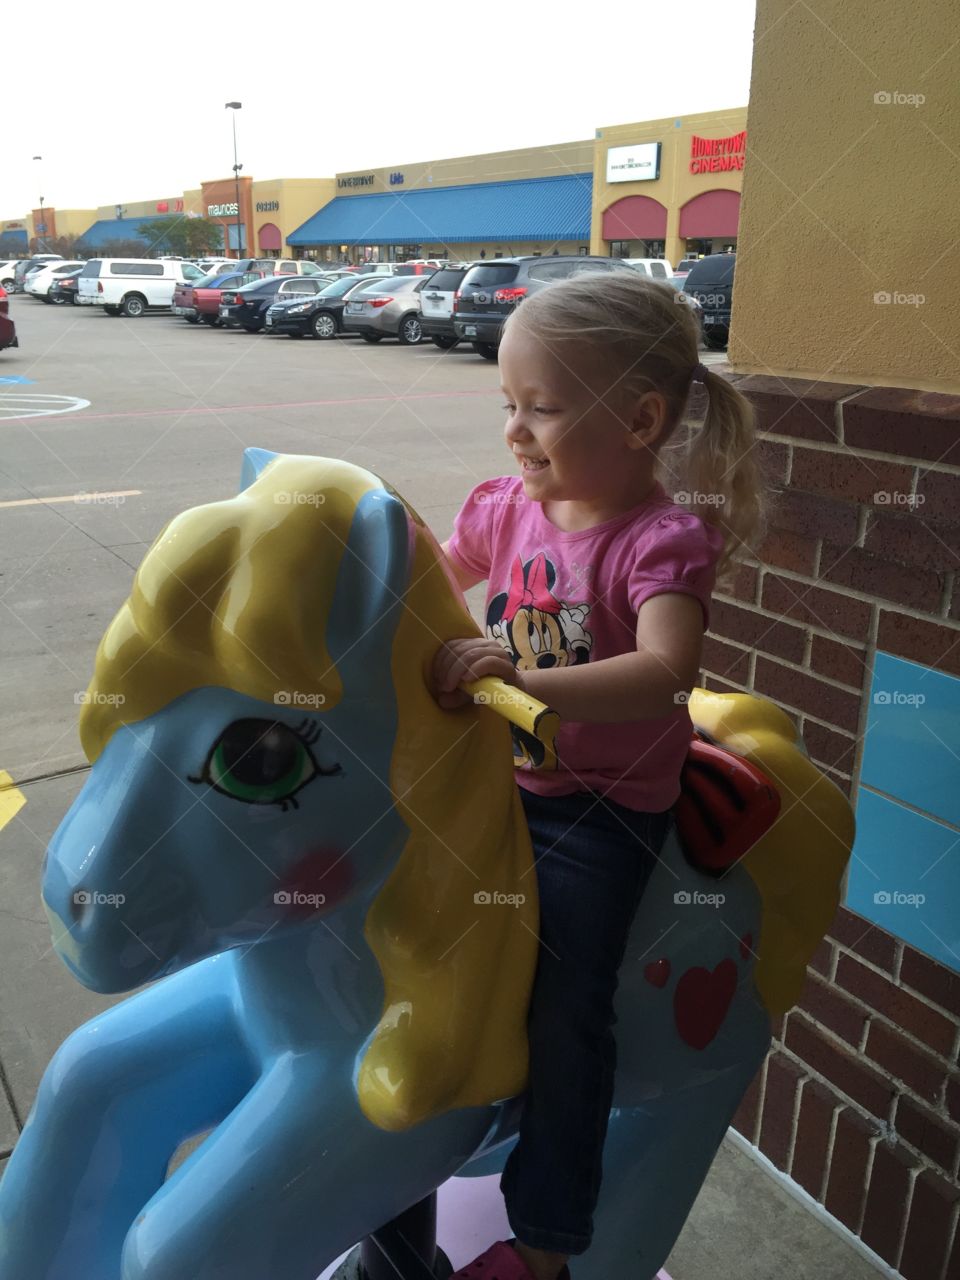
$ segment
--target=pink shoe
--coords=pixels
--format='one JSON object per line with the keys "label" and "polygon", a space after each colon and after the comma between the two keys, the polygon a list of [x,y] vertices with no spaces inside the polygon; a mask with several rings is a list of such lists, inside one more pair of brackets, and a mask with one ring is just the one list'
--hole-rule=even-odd
{"label": "pink shoe", "polygon": [[[453,1273],[449,1280],[534,1280],[533,1273],[508,1241],[498,1241],[471,1263]],[[569,1269],[565,1266],[559,1275],[558,1280],[570,1280]]]}

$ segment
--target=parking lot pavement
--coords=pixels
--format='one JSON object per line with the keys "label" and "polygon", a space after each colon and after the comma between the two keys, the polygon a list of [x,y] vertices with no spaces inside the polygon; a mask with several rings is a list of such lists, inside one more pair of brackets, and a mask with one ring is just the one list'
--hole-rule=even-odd
{"label": "parking lot pavement", "polygon": [[[22,789],[28,801],[0,833],[0,902],[9,914],[0,933],[0,1056],[22,1119],[42,1069],[59,1040],[104,1003],[82,991],[53,956],[38,894],[43,848],[82,782],[84,762],[77,735],[78,698],[87,687],[99,638],[127,595],[140,558],[168,519],[190,506],[235,494],[245,446],[343,457],[381,474],[410,500],[443,541],[469,488],[483,479],[512,469],[503,440],[497,367],[467,349],[441,353],[431,345],[406,349],[391,341],[373,347],[355,339],[317,342],[194,327],[163,312],[135,320],[107,317],[100,309],[48,307],[20,295],[10,300],[21,346],[0,354],[0,384],[0,693],[0,765]],[[0,1100],[0,1157],[11,1121]],[[482,586],[467,595],[476,614],[482,605]],[[50,401],[55,396],[90,402],[75,412],[71,401]]]}

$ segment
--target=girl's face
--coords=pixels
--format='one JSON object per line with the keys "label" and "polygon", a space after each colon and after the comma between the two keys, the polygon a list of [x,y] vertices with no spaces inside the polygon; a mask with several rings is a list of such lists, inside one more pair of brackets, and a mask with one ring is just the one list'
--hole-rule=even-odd
{"label": "girl's face", "polygon": [[620,494],[626,481],[634,484],[640,468],[652,466],[653,459],[631,427],[624,396],[598,378],[598,370],[561,360],[543,342],[516,325],[509,325],[499,348],[499,364],[506,408],[505,439],[520,468],[527,497],[536,501],[595,501]]}

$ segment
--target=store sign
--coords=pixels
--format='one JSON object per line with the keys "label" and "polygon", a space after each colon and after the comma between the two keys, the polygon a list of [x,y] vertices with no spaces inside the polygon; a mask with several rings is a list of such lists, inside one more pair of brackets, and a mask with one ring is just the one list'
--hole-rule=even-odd
{"label": "store sign", "polygon": [[607,166],[606,179],[608,183],[641,181],[658,179],[660,175],[661,142],[655,142],[612,148],[607,150]]}
{"label": "store sign", "polygon": [[238,206],[236,202],[233,203],[207,205],[207,215],[212,218],[227,217],[236,217],[238,214]]}
{"label": "store sign", "polygon": [[256,212],[261,213],[274,212],[279,211],[280,207],[279,201],[274,200],[272,201],[261,201],[256,203]]}
{"label": "store sign", "polygon": [[405,181],[405,176],[403,172],[392,172],[389,177],[389,181],[390,185],[402,185]]}
{"label": "store sign", "polygon": [[693,134],[691,141],[691,157],[688,169],[692,174],[722,172],[743,169],[746,147],[747,132],[743,131],[735,135],[718,139],[705,139]]}
{"label": "store sign", "polygon": [[[161,201],[156,203],[156,212],[160,214],[165,214],[171,212],[169,201]],[[174,207],[172,211],[176,213],[182,213],[184,210],[184,203],[182,199],[178,199],[173,202]]]}
{"label": "store sign", "polygon": [[375,177],[372,173],[368,175],[345,177],[338,177],[338,188],[366,187],[374,185]]}

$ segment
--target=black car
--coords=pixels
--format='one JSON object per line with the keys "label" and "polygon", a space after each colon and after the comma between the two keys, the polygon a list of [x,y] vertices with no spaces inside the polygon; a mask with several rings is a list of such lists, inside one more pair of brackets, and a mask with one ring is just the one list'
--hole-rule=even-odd
{"label": "black car", "polygon": [[78,292],[78,279],[83,268],[81,267],[73,272],[55,279],[47,294],[47,300],[56,305],[61,305],[67,303],[76,305]]}
{"label": "black car", "polygon": [[311,335],[319,339],[330,339],[343,332],[342,320],[344,308],[348,298],[369,288],[376,289],[377,280],[368,275],[358,278],[354,275],[323,286],[316,297],[308,298],[300,296],[289,297],[283,294],[272,302],[266,311],[265,325],[267,332],[287,334],[296,337]]}
{"label": "black car", "polygon": [[252,334],[264,330],[267,311],[270,305],[279,298],[301,297],[312,298],[322,290],[323,282],[312,277],[291,276],[272,276],[253,282],[233,291],[225,291],[221,294],[219,312],[220,321],[227,327],[241,327]]}
{"label": "black car", "polygon": [[625,269],[615,260],[600,257],[551,255],[546,257],[512,257],[478,263],[471,267],[460,284],[452,318],[455,338],[471,340],[475,352],[488,359],[496,359],[502,328],[509,315],[525,297],[552,283],[583,272],[611,272]]}
{"label": "black car", "polygon": [[695,262],[687,275],[683,285],[683,292],[697,300],[702,310],[702,323],[704,342],[710,349],[721,350],[727,347],[731,314],[736,254],[731,253],[709,255]]}

